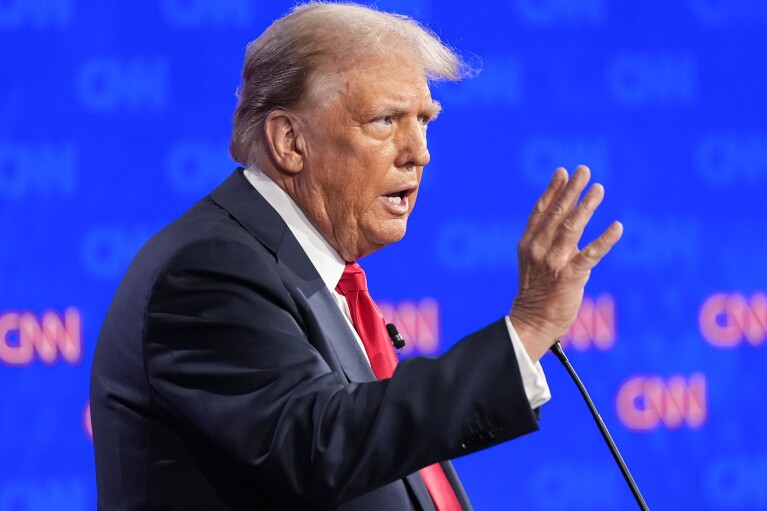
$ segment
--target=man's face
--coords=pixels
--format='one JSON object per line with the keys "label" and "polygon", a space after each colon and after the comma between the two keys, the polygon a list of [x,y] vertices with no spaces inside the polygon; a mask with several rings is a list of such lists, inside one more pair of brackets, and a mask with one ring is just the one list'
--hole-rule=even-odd
{"label": "man's face", "polygon": [[432,100],[422,67],[403,55],[385,57],[370,57],[341,75],[342,93],[328,103],[307,107],[303,114],[306,123],[302,130],[304,138],[304,167],[295,180],[294,198],[319,230],[345,260],[351,261],[401,239],[406,231],[408,217],[414,206],[423,169],[430,159],[426,143],[426,125],[439,113],[439,105]]}

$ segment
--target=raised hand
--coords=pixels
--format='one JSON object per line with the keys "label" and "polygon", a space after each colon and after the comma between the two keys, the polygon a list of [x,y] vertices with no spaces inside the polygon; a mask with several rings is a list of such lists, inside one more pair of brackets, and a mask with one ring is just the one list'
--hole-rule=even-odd
{"label": "raised hand", "polygon": [[592,185],[579,203],[578,200],[590,179],[590,170],[585,166],[578,166],[570,178],[564,168],[557,169],[546,190],[537,201],[518,246],[519,288],[510,312],[510,319],[529,355],[534,362],[540,359],[557,339],[568,331],[575,319],[582,300],[585,286],[591,271],[621,237],[624,226],[615,221],[597,238],[580,250],[578,244],[585,228],[604,196],[604,188],[599,184]]}

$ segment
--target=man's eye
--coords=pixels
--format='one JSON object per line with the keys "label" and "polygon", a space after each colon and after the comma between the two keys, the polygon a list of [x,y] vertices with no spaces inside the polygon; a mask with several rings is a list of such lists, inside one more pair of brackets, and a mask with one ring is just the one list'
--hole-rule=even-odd
{"label": "man's eye", "polygon": [[429,116],[423,115],[418,117],[419,121],[423,126],[427,126],[431,120],[431,119]]}
{"label": "man's eye", "polygon": [[391,125],[392,123],[392,117],[391,115],[387,115],[385,116],[379,117],[376,121],[377,123],[387,125]]}

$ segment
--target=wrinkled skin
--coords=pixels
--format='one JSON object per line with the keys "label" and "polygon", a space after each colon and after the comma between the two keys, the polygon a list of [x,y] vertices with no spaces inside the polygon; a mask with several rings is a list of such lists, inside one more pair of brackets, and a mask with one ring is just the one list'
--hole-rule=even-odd
{"label": "wrinkled skin", "polygon": [[[260,163],[264,171],[289,194],[323,236],[347,262],[358,259],[400,239],[405,235],[408,219],[416,200],[423,169],[430,159],[426,141],[427,124],[439,113],[439,105],[432,100],[424,71],[407,53],[388,56],[370,56],[339,72],[339,93],[330,99],[310,101],[292,110],[280,109],[270,114],[265,124],[265,138],[269,150]],[[590,169],[580,165],[570,177],[564,169],[557,169],[548,187],[536,203],[518,247],[519,289],[510,311],[510,318],[530,358],[535,362],[541,358],[557,338],[565,334],[575,320],[591,270],[621,237],[623,227],[617,221],[581,250],[577,248],[585,228],[604,196],[604,190],[600,184],[592,185],[579,201],[590,179]],[[400,204],[393,203],[388,197],[400,197]]]}
{"label": "wrinkled skin", "polygon": [[621,237],[623,226],[615,221],[596,239],[579,251],[578,244],[585,228],[604,196],[604,188],[596,183],[587,191],[579,203],[578,199],[590,179],[590,170],[584,166],[579,166],[570,178],[564,169],[558,168],[545,192],[537,201],[518,246],[519,278],[519,289],[510,312],[510,318],[532,360],[539,360],[557,339],[568,331],[575,319],[583,297],[584,288],[591,271]]}
{"label": "wrinkled skin", "polygon": [[[427,123],[439,113],[439,105],[432,100],[424,72],[416,60],[396,54],[388,57],[370,57],[342,74],[342,93],[330,102],[310,105],[298,111],[296,146],[302,157],[301,170],[282,180],[283,186],[320,232],[345,260],[352,261],[399,240],[405,235],[408,219],[415,203],[424,165],[428,164],[430,158],[426,142]],[[399,207],[393,207],[386,195],[399,195],[402,201]]]}

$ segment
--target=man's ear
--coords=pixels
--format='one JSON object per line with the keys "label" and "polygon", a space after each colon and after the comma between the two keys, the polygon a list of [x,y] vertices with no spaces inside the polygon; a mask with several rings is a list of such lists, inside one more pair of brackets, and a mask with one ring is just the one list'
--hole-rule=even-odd
{"label": "man's ear", "polygon": [[304,162],[304,142],[298,119],[285,110],[277,109],[268,114],[264,122],[264,135],[270,158],[277,168],[285,173],[296,174],[303,170]]}

